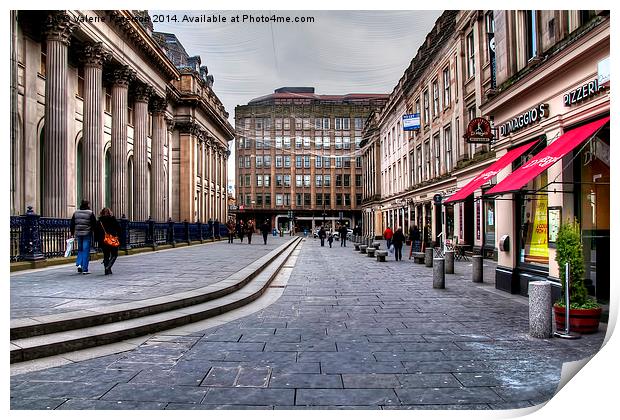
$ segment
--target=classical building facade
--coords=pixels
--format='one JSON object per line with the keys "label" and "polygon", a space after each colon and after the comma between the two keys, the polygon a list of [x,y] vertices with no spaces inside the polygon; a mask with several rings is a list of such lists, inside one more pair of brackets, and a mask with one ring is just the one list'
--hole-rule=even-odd
{"label": "classical building facade", "polygon": [[238,160],[236,189],[238,210],[237,219],[255,219],[260,222],[266,218],[280,230],[289,231],[294,222],[296,228],[310,230],[324,223],[330,228],[334,227],[336,221],[342,220],[351,227],[361,224],[362,184],[362,152],[361,147],[363,123],[371,112],[384,104],[388,96],[383,94],[317,95],[313,88],[293,87],[277,89],[273,94],[254,99],[245,105],[235,107],[235,118],[237,137],[236,155]]}
{"label": "classical building facade", "polygon": [[226,218],[226,164],[229,142],[235,133],[227,120],[228,115],[212,89],[212,81],[190,60],[188,65],[178,65],[169,58],[166,43],[153,36],[152,25],[147,13],[127,11],[13,11],[11,15],[12,64],[11,69],[11,214],[23,214],[29,206],[45,217],[69,218],[82,199],[89,200],[95,212],[107,205],[119,217],[123,215],[133,220],[165,220],[169,218],[191,221]]}
{"label": "classical building facade", "polygon": [[[571,218],[580,222],[585,261],[585,277],[588,281],[591,294],[602,300],[609,300],[610,274],[610,131],[609,127],[610,103],[609,59],[610,55],[610,17],[608,11],[583,10],[529,11],[495,11],[495,39],[497,63],[497,89],[487,96],[481,106],[482,113],[492,119],[499,130],[499,137],[494,147],[497,156],[507,155],[522,146],[528,150],[498,173],[481,193],[493,204],[497,220],[495,240],[499,249],[496,282],[498,288],[514,293],[527,294],[529,281],[542,279],[552,281],[556,295],[560,290],[559,275],[554,236],[560,224]],[[529,173],[525,170],[538,166],[538,172]],[[502,240],[508,240],[509,246],[499,247]],[[514,183],[517,175],[522,182]]]}

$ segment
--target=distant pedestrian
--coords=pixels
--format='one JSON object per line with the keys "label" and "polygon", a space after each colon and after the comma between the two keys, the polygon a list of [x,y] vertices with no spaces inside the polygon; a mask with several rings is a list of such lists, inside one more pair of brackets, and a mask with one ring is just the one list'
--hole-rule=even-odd
{"label": "distant pedestrian", "polygon": [[394,246],[395,252],[395,260],[397,261],[401,261],[402,259],[402,248],[406,238],[401,228],[398,227],[392,238],[392,245]]}
{"label": "distant pedestrian", "polygon": [[330,232],[328,236],[328,239],[329,247],[332,248],[332,244],[334,240],[334,236],[332,231],[330,229]]}
{"label": "distant pedestrian", "polygon": [[383,234],[384,238],[386,241],[387,245],[387,249],[389,249],[391,245],[392,241],[393,233],[392,229],[388,226],[385,230]]}
{"label": "distant pedestrian", "polygon": [[[318,233],[319,238],[321,242],[321,247],[324,247],[325,240],[327,235],[325,230],[323,226],[322,225]],[[330,246],[331,248],[331,245]]]}
{"label": "distant pedestrian", "polygon": [[264,223],[261,226],[261,232],[263,237],[264,243],[265,246],[267,244],[267,240],[270,230],[270,224],[268,219],[265,219]]}
{"label": "distant pedestrian", "polygon": [[240,220],[237,226],[237,234],[240,239],[240,242],[243,243],[243,239],[245,234],[245,228],[243,220]]}
{"label": "distant pedestrian", "polygon": [[78,247],[78,251],[76,263],[78,273],[86,274],[90,274],[88,270],[92,235],[94,231],[97,221],[94,214],[90,209],[89,201],[85,200],[82,200],[79,210],[75,211],[70,222],[70,227],[71,235],[77,239]]}
{"label": "distant pedestrian", "polygon": [[235,233],[235,225],[232,219],[229,219],[229,220],[226,225],[226,226],[228,230],[228,243],[232,244],[234,239]]}
{"label": "distant pedestrian", "polygon": [[252,220],[249,220],[247,223],[246,227],[246,231],[248,239],[248,244],[251,244],[252,235],[254,232],[254,224]]}
{"label": "distant pedestrian", "polygon": [[341,248],[342,246],[346,247],[346,242],[348,231],[348,227],[347,229],[346,225],[342,225],[339,230],[340,237],[341,241]]}
{"label": "distant pedestrian", "polygon": [[100,213],[99,222],[97,226],[99,242],[101,246],[104,256],[103,260],[105,275],[111,275],[112,271],[111,269],[117,259],[119,246],[115,246],[111,243],[107,243],[105,239],[107,234],[113,236],[118,241],[121,231],[120,224],[108,207],[102,209]]}

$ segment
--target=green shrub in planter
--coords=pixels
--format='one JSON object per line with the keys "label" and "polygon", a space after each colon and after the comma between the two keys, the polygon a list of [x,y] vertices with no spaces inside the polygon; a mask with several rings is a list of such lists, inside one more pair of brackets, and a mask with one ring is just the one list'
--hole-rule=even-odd
{"label": "green shrub in planter", "polygon": [[583,249],[580,232],[580,225],[575,219],[574,223],[568,220],[559,227],[556,243],[556,260],[559,265],[559,269],[562,286],[562,295],[555,305],[559,307],[565,307],[566,284],[565,273],[565,267],[567,262],[569,263],[570,279],[570,288],[569,292],[571,309],[593,309],[601,307],[595,300],[589,297],[583,280],[583,276],[585,272]]}

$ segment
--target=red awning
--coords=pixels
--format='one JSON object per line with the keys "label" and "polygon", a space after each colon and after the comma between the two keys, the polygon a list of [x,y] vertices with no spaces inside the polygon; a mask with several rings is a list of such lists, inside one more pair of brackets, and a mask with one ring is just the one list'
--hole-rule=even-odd
{"label": "red awning", "polygon": [[555,163],[568,153],[588,139],[600,130],[610,119],[610,117],[606,117],[601,119],[569,131],[564,134],[511,174],[486,193],[488,195],[496,195],[519,190],[524,185]]}
{"label": "red awning", "polygon": [[517,148],[509,151],[499,159],[488,167],[481,173],[457,192],[448,198],[445,203],[460,201],[464,200],[478,188],[498,173],[505,167],[513,162],[517,158],[522,155],[538,141],[533,141]]}

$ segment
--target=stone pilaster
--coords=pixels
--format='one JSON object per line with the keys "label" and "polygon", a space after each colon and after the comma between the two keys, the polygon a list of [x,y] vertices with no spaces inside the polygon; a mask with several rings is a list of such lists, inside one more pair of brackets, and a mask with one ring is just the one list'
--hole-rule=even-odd
{"label": "stone pilaster", "polygon": [[119,218],[123,215],[128,215],[127,190],[127,153],[128,149],[127,144],[127,116],[128,90],[129,82],[135,78],[135,71],[126,66],[113,71],[111,75],[112,87],[112,116],[111,139],[111,154],[112,158],[111,167],[111,205],[113,213]]}
{"label": "stone pilaster", "polygon": [[43,161],[42,205],[41,214],[48,217],[64,218],[69,216],[68,202],[67,198],[68,192],[67,166],[68,144],[68,81],[68,49],[71,35],[77,25],[66,12],[55,12],[47,17],[44,28],[47,44],[46,77],[45,90],[45,115],[44,141],[42,157]]}
{"label": "stone pilaster", "polygon": [[133,159],[134,163],[133,170],[134,187],[133,196],[133,219],[137,221],[145,221],[150,216],[148,174],[147,133],[148,135],[148,103],[152,93],[152,88],[146,84],[138,83],[133,91],[134,97],[134,127],[133,150]]}
{"label": "stone pilaster", "polygon": [[166,194],[163,168],[164,162],[164,152],[163,150],[167,133],[167,129],[165,117],[165,112],[167,104],[165,100],[160,98],[156,98],[151,102],[151,107],[153,114],[153,120],[151,150],[151,169],[150,202],[150,214],[155,221],[165,221],[166,212],[164,207]]}
{"label": "stone pilaster", "polygon": [[212,175],[213,163],[213,141],[211,137],[207,143],[208,156],[207,181],[207,213],[208,217],[213,219],[215,217],[214,215],[212,199],[211,192],[212,194],[212,183],[213,179]]}
{"label": "stone pilaster", "polygon": [[104,192],[103,183],[103,127],[102,92],[102,64],[110,58],[110,53],[104,49],[101,43],[96,43],[85,47],[82,53],[82,61],[84,65],[84,102],[83,125],[83,177],[82,182],[84,198],[90,201],[92,210],[96,213],[102,209]]}

